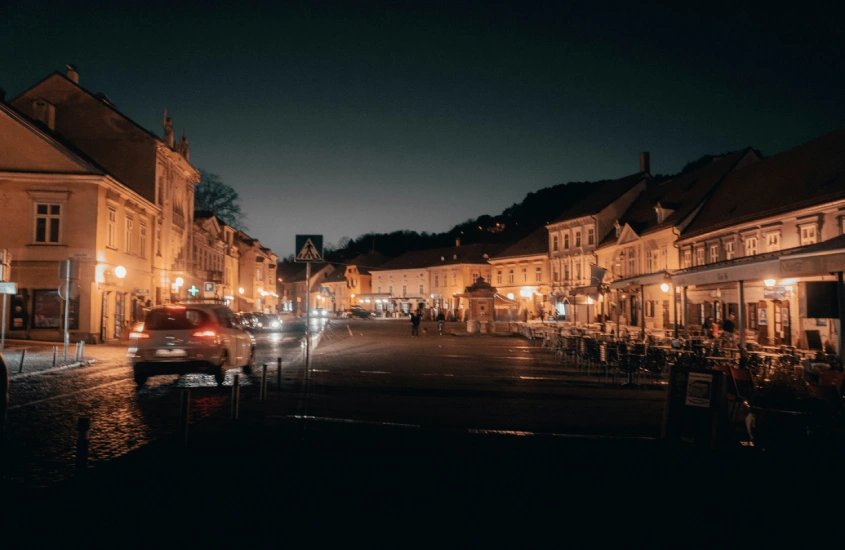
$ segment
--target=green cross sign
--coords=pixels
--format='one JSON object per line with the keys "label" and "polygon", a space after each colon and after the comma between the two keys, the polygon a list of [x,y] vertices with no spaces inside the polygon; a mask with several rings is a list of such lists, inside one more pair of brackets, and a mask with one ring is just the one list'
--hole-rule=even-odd
{"label": "green cross sign", "polygon": [[193,296],[191,297],[196,297],[196,295],[201,291],[194,285],[192,285],[188,290],[188,292]]}

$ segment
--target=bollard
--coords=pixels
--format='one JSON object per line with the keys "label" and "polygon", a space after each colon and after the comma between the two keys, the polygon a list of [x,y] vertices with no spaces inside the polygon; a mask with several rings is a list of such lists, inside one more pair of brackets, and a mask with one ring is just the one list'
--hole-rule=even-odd
{"label": "bollard", "polygon": [[78,434],[76,454],[76,471],[78,476],[83,476],[87,468],[88,450],[89,442],[90,420],[87,418],[80,418],[78,422]]}
{"label": "bollard", "polygon": [[78,361],[83,361],[84,359],[84,355],[85,341],[80,341],[79,356]]}
{"label": "bollard", "polygon": [[22,349],[20,364],[19,369],[19,373],[22,373],[24,368],[24,364],[26,356],[27,351],[25,348],[23,351]]}
{"label": "bollard", "polygon": [[190,389],[183,389],[181,393],[180,412],[180,428],[182,433],[183,445],[187,447],[188,443],[189,421],[190,399]]}
{"label": "bollard", "polygon": [[76,342],[75,344],[75,348],[74,353],[75,361],[78,362],[79,360],[79,342]]}
{"label": "bollard", "polygon": [[266,362],[262,366],[262,373],[260,393],[260,401],[266,401],[267,389],[267,370],[268,366]]}
{"label": "bollard", "polygon": [[281,392],[282,380],[282,357],[278,357],[277,360],[277,390]]}
{"label": "bollard", "polygon": [[234,375],[234,379],[232,389],[232,398],[231,415],[231,419],[238,420],[239,408],[240,384],[240,373]]}
{"label": "bollard", "polygon": [[57,346],[53,346],[53,350],[52,365],[54,367],[56,367],[57,363],[57,350],[58,350]]}

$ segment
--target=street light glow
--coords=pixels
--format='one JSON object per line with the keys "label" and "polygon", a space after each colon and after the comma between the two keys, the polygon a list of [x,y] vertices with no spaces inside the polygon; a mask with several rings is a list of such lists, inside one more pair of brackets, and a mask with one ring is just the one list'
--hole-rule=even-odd
{"label": "street light glow", "polygon": [[114,271],[115,276],[120,279],[123,279],[126,275],[126,271],[125,267],[121,266],[117,266]]}
{"label": "street light glow", "polygon": [[181,277],[177,277],[175,281],[175,285],[178,287],[179,287],[183,286],[184,282],[183,278]]}

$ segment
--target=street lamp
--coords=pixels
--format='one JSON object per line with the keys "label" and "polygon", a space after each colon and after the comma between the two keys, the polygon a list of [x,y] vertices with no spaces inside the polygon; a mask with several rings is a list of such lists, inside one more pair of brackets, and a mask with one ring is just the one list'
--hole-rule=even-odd
{"label": "street lamp", "polygon": [[244,293],[244,289],[242,287],[238,289],[239,293],[242,294]]}
{"label": "street lamp", "polygon": [[660,287],[663,293],[668,293],[670,286],[669,288],[669,284],[664,282],[665,283],[662,283]]}
{"label": "street lamp", "polygon": [[178,287],[179,287],[183,286],[184,282],[183,278],[181,277],[177,277],[175,281],[175,285]]}
{"label": "street lamp", "polygon": [[765,286],[770,288],[774,286],[776,284],[776,280],[774,279],[765,279],[764,282]]}
{"label": "street lamp", "polygon": [[124,266],[117,266],[114,271],[115,276],[119,279],[123,279],[126,275],[127,272]]}

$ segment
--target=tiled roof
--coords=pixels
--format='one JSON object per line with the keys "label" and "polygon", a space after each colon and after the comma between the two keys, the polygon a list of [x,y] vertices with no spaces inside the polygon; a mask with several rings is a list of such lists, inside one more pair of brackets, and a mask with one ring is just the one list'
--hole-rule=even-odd
{"label": "tiled roof", "polygon": [[365,254],[361,254],[346,264],[357,266],[359,274],[365,275],[369,274],[371,269],[379,267],[391,259],[377,251],[373,250]]}
{"label": "tiled roof", "polygon": [[594,187],[594,190],[581,200],[565,210],[551,223],[556,223],[599,213],[603,209],[616,200],[644,179],[650,179],[650,175],[645,172],[640,172],[615,180],[605,180],[587,184]]}
{"label": "tiled roof", "polygon": [[803,144],[730,173],[680,237],[685,238],[746,222],[838,199],[845,198],[845,128],[840,128]]}
{"label": "tiled roof", "polygon": [[[619,220],[620,225],[628,224],[640,236],[678,224],[688,217],[704,200],[716,190],[718,186],[746,154],[756,156],[750,147],[716,159],[702,167],[664,182],[652,183],[634,202]],[[662,207],[674,210],[662,223],[658,223],[655,207],[659,202]],[[606,246],[616,242],[616,233],[612,232],[605,237],[600,246]]]}
{"label": "tiled roof", "polygon": [[473,244],[460,246],[407,252],[393,259],[372,270],[373,271],[420,268],[433,267],[444,265],[473,264],[483,264],[488,263],[485,254],[491,256],[500,251],[503,247],[497,244]]}
{"label": "tiled roof", "polygon": [[539,228],[518,242],[506,248],[502,252],[490,256],[497,259],[544,254],[548,254],[549,250],[548,237],[548,229],[544,226]]}

